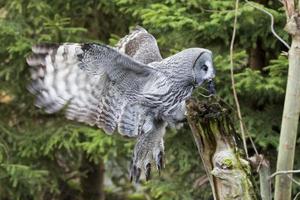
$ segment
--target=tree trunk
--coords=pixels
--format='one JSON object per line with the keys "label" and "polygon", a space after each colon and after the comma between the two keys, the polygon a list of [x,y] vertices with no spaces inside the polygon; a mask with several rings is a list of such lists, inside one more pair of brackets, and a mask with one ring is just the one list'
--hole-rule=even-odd
{"label": "tree trunk", "polygon": [[85,199],[92,200],[103,200],[105,199],[104,190],[104,173],[105,169],[104,168],[104,164],[102,160],[97,164],[88,160],[88,159],[85,154],[82,159],[82,163],[80,169],[81,172],[85,172],[85,176],[80,179],[81,186],[82,190],[82,199],[87,200]]}
{"label": "tree trunk", "polygon": [[[291,47],[289,51],[289,66],[288,77],[285,100],[282,120],[280,138],[278,153],[277,166],[277,171],[288,170],[293,170],[296,140],[299,117],[300,107],[300,18],[298,13],[295,8],[294,1],[288,0],[283,1],[287,15],[287,24],[285,28],[286,31],[291,34],[292,38],[292,43]],[[292,181],[285,175],[277,175],[275,183],[275,200],[284,200],[291,199]]]}
{"label": "tree trunk", "polygon": [[229,111],[223,107],[217,102],[201,102],[192,99],[187,104],[188,114],[187,118],[189,123],[203,163],[212,188],[213,194],[215,200],[228,200],[235,199],[252,200],[257,199],[251,178],[251,174],[250,165],[248,161],[244,159],[241,153],[242,152],[238,145],[239,139],[231,122]]}
{"label": "tree trunk", "polygon": [[258,38],[256,42],[256,46],[250,49],[249,56],[249,65],[251,69],[256,70],[260,70],[260,72],[265,65],[265,52],[262,47],[262,42],[260,38]]}
{"label": "tree trunk", "polygon": [[269,161],[262,155],[260,153],[259,155],[255,155],[249,158],[250,163],[253,169],[258,169],[260,184],[260,192],[261,200],[270,200],[272,199],[272,195],[270,178],[270,165]]}

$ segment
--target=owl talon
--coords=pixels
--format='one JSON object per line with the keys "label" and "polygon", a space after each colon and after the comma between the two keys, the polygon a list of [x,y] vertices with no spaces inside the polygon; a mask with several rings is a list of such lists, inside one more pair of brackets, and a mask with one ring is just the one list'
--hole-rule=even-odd
{"label": "owl talon", "polygon": [[164,166],[163,157],[163,153],[161,150],[157,156],[157,158],[156,163],[159,174],[160,176],[160,173]]}
{"label": "owl talon", "polygon": [[146,181],[150,180],[151,176],[151,167],[155,164],[160,174],[161,169],[164,167],[163,162],[164,142],[160,135],[144,134],[139,137],[134,149],[133,154],[130,170],[130,180],[136,182],[138,182],[142,173],[145,177]]}
{"label": "owl talon", "polygon": [[141,169],[140,168],[136,168],[137,170],[136,169],[135,179],[135,183],[138,183],[140,178],[141,173]]}
{"label": "owl talon", "polygon": [[146,166],[145,173],[146,181],[150,180],[151,176],[151,165],[149,162]]}
{"label": "owl talon", "polygon": [[138,183],[140,178],[141,173],[141,169],[132,164],[131,163],[130,174],[130,182],[132,182],[134,180],[135,183]]}
{"label": "owl talon", "polygon": [[133,180],[134,175],[136,170],[136,168],[137,167],[133,166],[133,162],[131,160],[130,169],[130,182],[134,181]]}

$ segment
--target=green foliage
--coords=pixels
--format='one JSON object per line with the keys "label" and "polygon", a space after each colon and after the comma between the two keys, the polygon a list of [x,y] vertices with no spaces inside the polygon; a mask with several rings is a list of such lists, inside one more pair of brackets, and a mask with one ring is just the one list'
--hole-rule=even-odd
{"label": "green foliage", "polygon": [[44,170],[39,170],[30,168],[29,166],[17,164],[8,164],[2,163],[0,167],[1,185],[5,185],[10,187],[1,187],[0,192],[1,190],[0,197],[2,200],[10,196],[17,200],[22,199],[27,196],[27,197],[36,195],[37,197],[42,198],[43,194],[43,190],[45,186],[52,188],[52,187],[48,181],[49,175],[48,171]]}
{"label": "green foliage", "polygon": [[[138,24],[143,26],[157,38],[160,49],[164,57],[193,46],[208,48],[213,51],[217,75],[216,79],[218,95],[226,102],[234,107],[234,103],[231,88],[229,57],[229,45],[232,32],[234,13],[234,0],[162,0],[139,1],[129,0],[95,1],[65,0],[67,1],[5,0],[0,2],[0,170],[0,199],[67,199],[64,195],[70,191],[75,192],[71,199],[79,199],[82,191],[79,179],[86,176],[86,172],[80,168],[85,157],[95,163],[106,162],[106,178],[112,183],[105,185],[109,195],[124,194],[133,199],[146,195],[151,199],[210,199],[211,195],[208,182],[200,187],[194,187],[198,179],[203,176],[204,172],[188,126],[178,131],[170,130],[166,135],[166,168],[159,178],[153,169],[153,180],[135,187],[128,183],[128,167],[134,142],[117,136],[107,136],[101,130],[65,120],[62,114],[48,115],[33,106],[33,99],[26,89],[29,78],[28,69],[25,62],[25,56],[29,53],[31,45],[40,42],[103,42],[113,45],[128,32],[128,28]],[[236,86],[247,130],[263,153],[270,156],[272,166],[275,162],[274,157],[278,143],[281,116],[287,73],[287,57],[279,54],[287,49],[270,33],[270,17],[242,2],[239,11],[237,35],[234,56],[234,62]],[[276,32],[288,42],[289,37],[283,30],[285,22],[285,14],[279,2],[267,1],[263,7],[274,15]],[[264,53],[264,64],[257,70],[253,70],[251,53],[259,46]],[[296,160],[296,168],[300,166]]]}

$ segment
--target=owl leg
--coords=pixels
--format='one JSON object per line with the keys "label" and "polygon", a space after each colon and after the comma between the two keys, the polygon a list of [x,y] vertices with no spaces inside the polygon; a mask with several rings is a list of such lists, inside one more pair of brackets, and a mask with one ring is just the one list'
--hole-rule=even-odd
{"label": "owl leg", "polygon": [[133,181],[138,182],[143,171],[145,175],[146,180],[150,180],[151,170],[151,165],[155,164],[157,169],[159,173],[164,166],[163,155],[164,157],[164,143],[163,138],[165,131],[165,122],[151,131],[140,135],[134,149],[133,156],[130,169],[130,180]]}

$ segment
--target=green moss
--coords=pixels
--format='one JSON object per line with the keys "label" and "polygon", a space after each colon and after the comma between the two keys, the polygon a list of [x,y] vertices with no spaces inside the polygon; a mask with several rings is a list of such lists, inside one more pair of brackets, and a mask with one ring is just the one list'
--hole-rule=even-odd
{"label": "green moss", "polygon": [[128,196],[128,200],[145,200],[146,199],[144,195],[142,194],[131,194],[129,195]]}
{"label": "green moss", "polygon": [[222,162],[223,166],[225,166],[227,168],[232,168],[233,164],[233,162],[231,158],[225,158]]}

